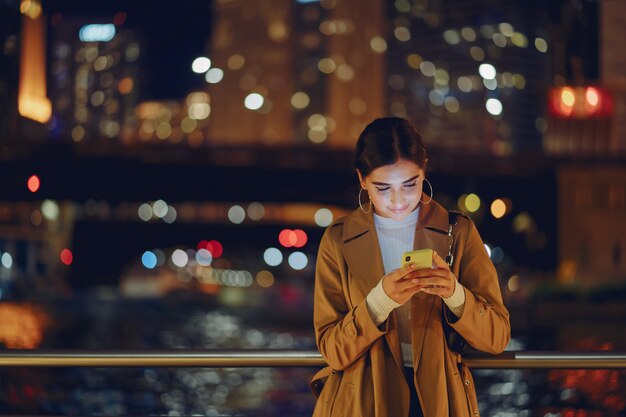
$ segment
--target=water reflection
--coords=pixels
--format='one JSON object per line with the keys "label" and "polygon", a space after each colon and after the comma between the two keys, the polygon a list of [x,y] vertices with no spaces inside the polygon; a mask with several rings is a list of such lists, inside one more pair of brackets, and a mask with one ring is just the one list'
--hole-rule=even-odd
{"label": "water reflection", "polygon": [[[0,413],[82,415],[203,415],[208,416],[231,415],[285,415],[302,416],[311,414],[314,398],[309,394],[308,382],[315,369],[252,368],[2,368],[0,372]],[[291,315],[289,321],[276,319],[282,312],[277,310],[261,316],[257,311],[241,309],[235,311],[214,305],[208,297],[175,294],[160,300],[132,300],[102,297],[102,291],[97,296],[89,295],[66,300],[40,302],[38,306],[13,304],[0,304],[3,342],[7,347],[61,349],[216,349],[243,348],[314,349],[314,341],[309,329],[310,317]],[[43,335],[41,324],[49,317],[51,322],[43,339],[19,339],[17,330],[26,327],[34,317],[40,317],[39,335]]]}
{"label": "water reflection", "polygon": [[[264,307],[224,308],[215,297],[201,293],[173,291],[163,298],[147,299],[120,298],[112,292],[100,290],[71,298],[24,303],[0,303],[0,342],[10,348],[77,349],[315,349],[309,309],[297,310],[281,303],[269,304]],[[302,416],[310,416],[315,399],[309,391],[308,383],[316,368],[149,368],[0,368],[0,414],[101,415]],[[474,370],[481,414],[485,416],[595,417],[623,415],[626,405],[626,371],[608,370]],[[569,348],[580,350],[612,349],[613,345],[592,336]],[[507,350],[523,350],[529,347],[526,336],[512,338]]]}

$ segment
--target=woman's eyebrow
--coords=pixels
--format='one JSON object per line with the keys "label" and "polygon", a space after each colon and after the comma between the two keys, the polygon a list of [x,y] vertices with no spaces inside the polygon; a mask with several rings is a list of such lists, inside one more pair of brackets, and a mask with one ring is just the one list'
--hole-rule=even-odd
{"label": "woman's eyebrow", "polygon": [[[403,184],[414,181],[415,180],[421,175],[419,174],[406,180],[402,182]],[[387,186],[391,184],[380,182],[372,182],[372,184],[383,186]]]}

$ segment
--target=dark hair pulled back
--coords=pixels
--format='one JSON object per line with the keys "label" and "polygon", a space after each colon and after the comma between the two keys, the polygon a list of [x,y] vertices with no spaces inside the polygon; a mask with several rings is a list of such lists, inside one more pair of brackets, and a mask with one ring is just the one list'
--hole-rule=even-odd
{"label": "dark hair pulled back", "polygon": [[403,159],[414,162],[424,170],[427,159],[427,153],[420,134],[412,124],[406,119],[397,117],[378,118],[368,124],[359,137],[356,145],[355,166],[362,176],[366,177],[374,170],[382,166],[393,164],[399,160]]}

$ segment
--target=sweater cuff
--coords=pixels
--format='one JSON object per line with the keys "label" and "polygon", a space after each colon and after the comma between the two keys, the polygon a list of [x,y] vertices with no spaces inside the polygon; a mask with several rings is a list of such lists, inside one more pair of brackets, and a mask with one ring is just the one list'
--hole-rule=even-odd
{"label": "sweater cuff", "polygon": [[397,303],[386,294],[383,288],[381,279],[377,285],[372,289],[366,298],[366,303],[368,311],[374,323],[378,326],[384,322],[388,317],[392,310],[400,306],[402,304]]}
{"label": "sweater cuff", "polygon": [[452,295],[447,298],[443,298],[444,302],[453,314],[458,318],[462,315],[464,310],[465,304],[465,292],[463,287],[457,280],[455,283],[455,289]]}

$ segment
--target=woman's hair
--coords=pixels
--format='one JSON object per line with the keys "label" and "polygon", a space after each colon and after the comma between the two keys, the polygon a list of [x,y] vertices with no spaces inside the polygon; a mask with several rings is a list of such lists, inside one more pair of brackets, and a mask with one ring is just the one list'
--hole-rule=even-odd
{"label": "woman's hair", "polygon": [[368,124],[359,137],[356,145],[355,166],[362,176],[366,177],[374,170],[382,166],[393,164],[399,160],[404,159],[415,163],[424,170],[427,158],[427,153],[421,137],[414,126],[407,119],[396,117],[378,118]]}

